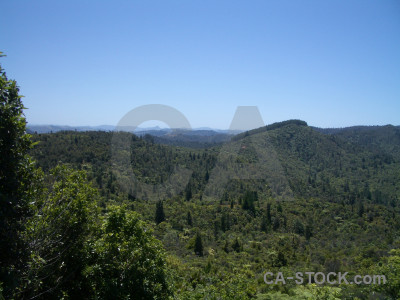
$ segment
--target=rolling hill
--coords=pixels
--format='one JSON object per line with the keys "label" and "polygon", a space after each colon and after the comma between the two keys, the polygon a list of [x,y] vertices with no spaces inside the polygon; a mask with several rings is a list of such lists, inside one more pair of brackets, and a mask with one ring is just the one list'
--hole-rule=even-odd
{"label": "rolling hill", "polygon": [[[265,285],[263,275],[266,270],[274,272],[283,271],[289,275],[297,271],[348,272],[352,274],[369,274],[380,271],[380,264],[385,261],[391,249],[400,247],[400,151],[400,129],[394,126],[357,127],[326,131],[314,128],[299,120],[291,120],[270,125],[234,136],[231,141],[210,147],[195,148],[155,144],[155,137],[139,137],[129,133],[95,132],[63,132],[33,135],[33,139],[39,143],[31,152],[38,165],[47,170],[62,162],[87,171],[89,178],[102,195],[102,207],[112,203],[122,204],[135,211],[154,229],[155,236],[162,241],[168,253],[168,261],[178,297],[189,299],[209,297],[274,299],[288,295],[327,293],[341,299],[365,298],[373,291],[384,296],[385,292],[370,286],[339,285],[322,287],[287,285]],[[170,179],[181,170],[181,183],[174,185]],[[164,217],[155,223],[155,215],[159,213],[161,202]],[[200,237],[202,245],[201,256],[196,246]],[[126,141],[120,144],[115,141]]]}

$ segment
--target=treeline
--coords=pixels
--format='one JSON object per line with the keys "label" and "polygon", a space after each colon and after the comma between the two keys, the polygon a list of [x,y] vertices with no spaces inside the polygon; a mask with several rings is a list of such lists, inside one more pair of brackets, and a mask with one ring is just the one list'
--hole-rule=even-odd
{"label": "treeline", "polygon": [[236,135],[230,140],[235,141],[236,141],[248,136],[264,132],[270,130],[272,130],[280,128],[288,125],[307,126],[307,122],[300,120],[288,120],[286,121],[278,122],[271,124],[255,129],[250,130]]}

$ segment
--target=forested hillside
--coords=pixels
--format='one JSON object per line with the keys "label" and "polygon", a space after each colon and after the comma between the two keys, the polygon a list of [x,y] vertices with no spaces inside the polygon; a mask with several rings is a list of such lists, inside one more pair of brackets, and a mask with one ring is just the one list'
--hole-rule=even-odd
{"label": "forested hillside", "polygon": [[[185,138],[182,145],[195,145],[195,148],[164,145],[148,134],[141,137],[125,132],[82,132],[68,131],[46,134],[27,134],[22,102],[17,84],[0,69],[0,299],[310,299],[397,299],[400,295],[400,129],[394,126],[372,127],[358,127],[324,131],[309,127],[305,121],[289,120],[239,134],[227,142],[209,147],[207,139]],[[267,285],[265,272],[283,273],[286,278],[299,272],[348,273],[350,281],[353,275],[386,275],[386,284],[323,284],[316,280],[296,285],[294,280]]]}
{"label": "forested hillside", "polygon": [[[204,149],[196,149],[155,144],[150,136],[140,138],[128,133],[113,133],[130,141],[130,167],[138,182],[155,185],[166,182],[176,166],[184,167],[192,172],[185,189],[174,195],[163,194],[144,199],[123,184],[126,174],[112,164],[111,149],[113,132],[64,132],[34,135],[33,140],[39,143],[30,151],[38,165],[47,170],[61,163],[67,163],[73,168],[86,170],[90,181],[100,191],[102,208],[112,203],[126,206],[154,229],[154,234],[163,244],[167,252],[167,261],[176,297],[185,299],[210,297],[232,299],[237,298],[282,299],[295,295],[299,299],[306,299],[306,295],[319,299],[333,297],[340,299],[368,298],[372,293],[389,298],[398,296],[399,287],[359,285],[322,286],[289,284],[266,285],[262,278],[267,269],[272,272],[282,271],[288,275],[298,271],[345,272],[352,274],[386,274],[394,282],[398,280],[399,264],[386,268],[388,261],[396,261],[396,251],[389,257],[390,249],[399,249],[400,211],[400,155],[400,132],[398,128],[390,126],[343,130],[328,134],[322,133],[310,127],[304,122],[295,120],[275,124],[236,136],[231,143]],[[264,173],[245,179],[235,179],[234,169],[238,166],[251,169],[252,165]],[[232,175],[228,181],[219,178],[221,168]],[[207,188],[218,187],[211,196],[206,198]],[[267,172],[272,165],[274,172]],[[220,153],[228,153],[226,158]]]}

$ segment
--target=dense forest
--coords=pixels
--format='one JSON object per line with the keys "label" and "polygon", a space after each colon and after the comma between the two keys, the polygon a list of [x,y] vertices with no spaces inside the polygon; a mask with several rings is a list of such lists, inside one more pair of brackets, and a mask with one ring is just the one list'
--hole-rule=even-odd
{"label": "dense forest", "polygon": [[[222,143],[227,138],[201,139],[191,136],[172,142],[148,135],[140,136],[125,132],[69,131],[41,134],[27,134],[22,102],[16,82],[8,79],[2,69],[0,80],[0,195],[1,199],[0,238],[0,298],[11,299],[399,299],[400,288],[400,129],[394,126],[356,127],[325,131],[308,126],[305,121],[293,120],[273,124],[237,135]],[[315,282],[296,285],[294,281],[272,284],[263,282],[266,271],[292,276],[297,272],[348,272],[349,276],[381,274],[386,275],[387,283],[382,285],[320,284]]]}

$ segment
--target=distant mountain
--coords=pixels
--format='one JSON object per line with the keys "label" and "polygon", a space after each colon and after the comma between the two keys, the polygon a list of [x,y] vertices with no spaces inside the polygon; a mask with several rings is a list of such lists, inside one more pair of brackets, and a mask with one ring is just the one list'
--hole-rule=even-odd
{"label": "distant mountain", "polygon": [[[118,126],[118,131],[122,131],[133,132],[139,135],[149,134],[153,135],[158,136],[169,133],[172,131],[178,131],[195,132],[194,135],[215,135],[216,133],[227,134],[236,134],[242,132],[238,130],[233,130],[215,129],[206,127],[194,128],[190,130],[180,129],[162,128],[158,126],[152,127],[144,127],[146,128],[138,127],[134,128],[127,126]],[[87,126],[80,126],[58,125],[42,125],[28,124],[27,129],[29,133],[47,133],[63,131],[114,131],[117,126],[111,125]]]}
{"label": "distant mountain", "polygon": [[115,127],[115,126],[110,125],[88,126],[79,126],[57,125],[29,125],[28,123],[27,130],[30,133],[47,133],[63,131],[113,131]]}
{"label": "distant mountain", "polygon": [[249,136],[268,131],[280,128],[289,125],[308,126],[308,125],[305,121],[299,120],[293,119],[295,120],[290,120],[279,122],[278,122],[271,124],[258,128],[243,132],[238,134],[231,139],[234,141],[236,141],[245,137]]}
{"label": "distant mountain", "polygon": [[[290,125],[296,125],[302,127],[308,127],[317,132],[327,135],[333,135],[357,144],[369,145],[371,147],[375,144],[379,148],[389,150],[393,150],[389,145],[393,139],[397,140],[400,130],[400,126],[387,125],[383,126],[356,126],[340,128],[322,128],[309,126],[305,121],[299,120],[288,120],[281,122],[274,123],[262,127],[247,131],[241,131],[214,129],[206,127],[196,128],[191,130],[183,129],[160,128],[159,126],[143,128],[139,127],[134,129],[130,127],[118,127],[118,131],[124,131],[133,133],[138,136],[152,136],[151,140],[156,143],[174,146],[181,146],[193,148],[206,148],[232,140],[237,141],[246,137],[281,128]],[[28,125],[28,133],[32,134],[53,133],[63,131],[76,131],[80,132],[91,131],[104,131],[109,132],[115,130],[115,126],[110,125],[90,126],[44,125]]]}
{"label": "distant mountain", "polygon": [[[182,146],[194,148],[205,148],[228,141],[235,134],[240,133],[240,131],[226,130],[206,128],[196,128],[191,130],[183,129],[160,128],[158,125],[154,127],[143,128],[139,127],[135,128],[129,127],[118,127],[117,131],[124,131],[133,133],[138,136],[144,136],[148,135],[152,136],[152,141],[156,143],[175,146]],[[116,127],[111,125],[89,126],[76,126],[44,125],[30,125],[28,128],[28,133],[33,134],[54,133],[64,131],[75,131],[79,132],[94,131],[103,131],[107,132],[114,131]]]}
{"label": "distant mountain", "polygon": [[234,134],[223,133],[219,133],[214,131],[208,130],[195,130],[191,131],[173,131],[167,134],[160,136],[154,136],[153,142],[166,145],[180,146],[192,148],[205,148],[229,141]]}
{"label": "distant mountain", "polygon": [[336,128],[324,128],[314,127],[312,126],[310,127],[317,131],[326,134],[335,134],[340,132],[359,131],[367,131],[375,129],[380,128],[387,126],[391,126],[393,127],[400,128],[400,126],[386,125],[382,126],[375,125],[371,126],[355,126]]}

